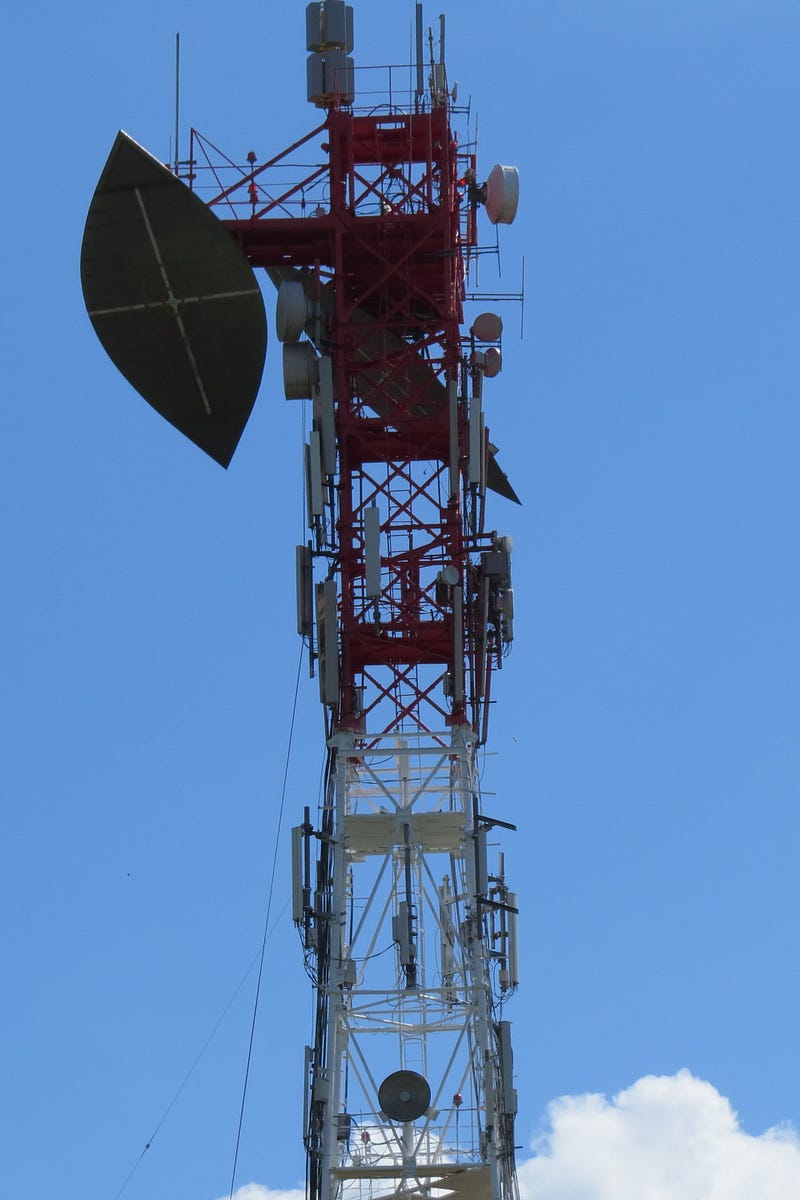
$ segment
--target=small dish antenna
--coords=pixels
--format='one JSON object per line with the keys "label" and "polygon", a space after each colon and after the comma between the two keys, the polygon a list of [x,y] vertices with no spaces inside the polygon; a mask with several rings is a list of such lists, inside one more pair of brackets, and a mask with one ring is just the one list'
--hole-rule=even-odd
{"label": "small dish antenna", "polygon": [[489,312],[485,312],[476,317],[471,326],[471,332],[478,342],[496,342],[500,340],[503,330],[502,318],[497,314]]}
{"label": "small dish antenna", "polygon": [[495,346],[489,346],[484,353],[484,374],[486,378],[494,378],[499,374],[502,368],[502,355],[500,350]]}
{"label": "small dish antenna", "polygon": [[401,1122],[410,1122],[419,1118],[428,1110],[431,1100],[430,1086],[424,1077],[416,1072],[407,1070],[401,1070],[388,1075],[380,1086],[378,1096],[381,1111],[391,1120]]}
{"label": "small dish antenna", "polygon": [[494,224],[510,224],[514,221],[517,211],[519,199],[519,173],[516,167],[497,164],[492,169],[484,186],[484,202],[490,221]]}

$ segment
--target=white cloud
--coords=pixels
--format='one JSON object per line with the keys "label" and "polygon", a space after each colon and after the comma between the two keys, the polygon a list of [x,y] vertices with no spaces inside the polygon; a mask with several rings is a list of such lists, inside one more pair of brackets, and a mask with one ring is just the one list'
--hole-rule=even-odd
{"label": "white cloud", "polygon": [[[301,1189],[278,1190],[269,1188],[255,1183],[249,1183],[235,1190],[232,1200],[305,1200],[305,1191]],[[227,1195],[219,1200],[229,1200]]]}
{"label": "white cloud", "polygon": [[[798,1200],[800,1196],[800,1138],[790,1126],[771,1129],[757,1137],[744,1132],[729,1101],[710,1084],[683,1070],[672,1076],[646,1076],[612,1098],[594,1094],[560,1097],[548,1106],[549,1129],[533,1142],[535,1157],[519,1165],[521,1200]],[[303,1189],[275,1190],[251,1182],[235,1191],[234,1200],[304,1200]]]}
{"label": "white cloud", "polygon": [[672,1076],[646,1076],[609,1100],[603,1095],[564,1096],[548,1107],[549,1130],[532,1144],[537,1156],[521,1164],[519,1172],[522,1200],[797,1200],[800,1195],[800,1139],[791,1127],[774,1128],[756,1137],[743,1131],[729,1101],[710,1084],[683,1070]]}

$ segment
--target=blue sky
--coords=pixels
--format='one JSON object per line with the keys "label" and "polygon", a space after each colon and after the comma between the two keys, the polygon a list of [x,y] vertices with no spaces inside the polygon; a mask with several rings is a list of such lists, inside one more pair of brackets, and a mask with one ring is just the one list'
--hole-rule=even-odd
{"label": "blue sky", "polygon": [[[800,580],[797,563],[798,464],[798,4],[789,0],[591,0],[487,6],[464,0],[447,6],[449,71],[480,116],[480,168],[513,161],[522,173],[520,217],[502,236],[502,288],[516,290],[526,260],[525,339],[515,307],[505,310],[504,370],[486,398],[492,435],[524,508],[495,499],[492,523],[515,538],[516,645],[499,682],[484,783],[495,814],[520,826],[505,842],[509,880],[521,892],[523,986],[512,1010],[523,1144],[538,1136],[541,1159],[522,1174],[533,1200],[607,1200],[648,1199],[690,1136],[743,1166],[719,1186],[718,1200],[794,1200],[800,1186],[798,1141],[764,1131],[800,1120],[798,1077],[798,713],[800,706]],[[259,950],[299,652],[294,636],[293,545],[301,538],[300,407],[283,401],[274,335],[261,397],[227,474],[157,418],[107,361],[83,311],[78,272],[80,237],[94,186],[118,127],[166,159],[172,126],[174,32],[182,32],[184,118],[237,158],[254,148],[262,160],[314,126],[316,113],[305,101],[304,5],[145,3],[135,7],[31,5],[13,12],[3,53],[5,334],[2,766],[4,808],[3,1191],[112,1200]],[[301,1111],[302,1047],[310,1035],[310,993],[286,912],[288,842],[283,829],[274,917],[237,1181],[290,1190],[302,1179]],[[218,1200],[229,1184],[254,981],[251,973],[123,1194],[130,1200]],[[286,800],[287,828],[317,796],[323,747],[316,691],[303,671]],[[413,4],[356,4],[356,60],[363,64],[407,60]],[[710,1196],[702,1163],[665,1200]],[[569,1172],[589,1155],[590,1181]],[[485,259],[481,284],[498,287]]]}

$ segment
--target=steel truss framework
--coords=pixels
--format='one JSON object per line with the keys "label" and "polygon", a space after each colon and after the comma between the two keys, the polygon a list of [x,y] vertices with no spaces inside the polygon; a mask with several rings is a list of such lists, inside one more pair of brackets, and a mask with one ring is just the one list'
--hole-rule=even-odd
{"label": "steel truss framework", "polygon": [[[313,1043],[307,1050],[306,1142],[310,1200],[381,1200],[395,1196],[515,1199],[513,1063],[502,1002],[516,988],[516,906],[501,865],[490,871],[486,845],[494,824],[481,810],[475,754],[485,738],[491,677],[512,638],[509,543],[483,527],[487,485],[492,486],[492,458],[481,404],[483,372],[474,337],[462,333],[465,280],[476,245],[475,155],[460,150],[446,87],[401,106],[393,99],[365,114],[332,100],[324,122],[285,152],[226,186],[221,173],[208,204],[217,209],[252,265],[265,267],[276,285],[302,284],[318,373],[310,387],[315,419],[306,452],[310,541],[300,550],[301,586],[316,598],[316,621],[300,621],[321,678],[329,751],[327,781],[319,813],[296,831],[295,913],[317,999]],[[427,1103],[409,1119],[387,1112],[385,1084],[392,1079],[423,1079]],[[311,145],[322,142],[324,164],[302,163]],[[193,163],[205,145],[193,137]]]}
{"label": "steel truss framework", "polygon": [[[385,735],[366,742],[347,730],[334,735],[332,763],[320,838],[331,830],[330,850],[320,856],[309,936],[317,987],[317,1034],[309,1062],[311,1194],[356,1196],[401,1195],[515,1195],[513,1128],[514,1099],[508,1023],[502,1020],[494,997],[510,987],[508,944],[517,906],[500,873],[491,878],[486,871],[486,836],[491,823],[476,809],[475,734],[468,725],[447,731]],[[430,1105],[417,1122],[387,1121],[378,1097],[382,1079],[397,1069],[416,1072],[431,1083]]]}

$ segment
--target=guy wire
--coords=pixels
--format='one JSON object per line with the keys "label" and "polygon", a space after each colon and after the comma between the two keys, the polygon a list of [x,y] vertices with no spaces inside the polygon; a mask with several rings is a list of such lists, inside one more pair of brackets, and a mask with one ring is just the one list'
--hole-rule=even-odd
{"label": "guy wire", "polygon": [[243,1123],[253,1049],[265,954],[273,896],[279,846],[285,802],[289,767],[291,754],[304,646],[301,642],[296,678],[282,785],[272,864],[267,899],[267,905],[254,1002],[237,1130],[229,1193],[229,1200],[233,1199]]}

